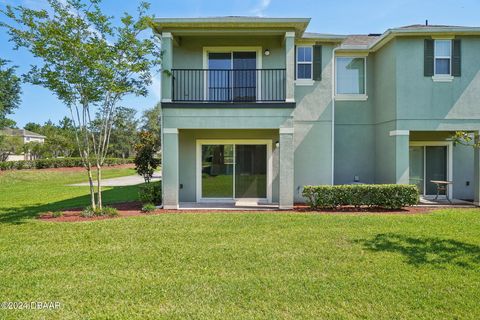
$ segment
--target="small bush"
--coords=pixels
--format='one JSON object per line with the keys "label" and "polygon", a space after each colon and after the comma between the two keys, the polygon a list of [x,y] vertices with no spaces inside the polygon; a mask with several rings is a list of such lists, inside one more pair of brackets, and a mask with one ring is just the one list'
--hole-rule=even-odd
{"label": "small bush", "polygon": [[142,204],[153,204],[160,205],[162,202],[162,194],[161,183],[159,182],[151,182],[143,184],[139,188],[139,199]]}
{"label": "small bush", "polygon": [[148,203],[144,205],[143,206],[141,210],[142,212],[149,213],[154,212],[156,210],[156,206],[155,205],[151,203]]}
{"label": "small bush", "polygon": [[103,207],[102,214],[107,216],[114,217],[119,215],[119,213],[117,209],[112,207]]}
{"label": "small bush", "polygon": [[65,214],[61,211],[53,211],[51,214],[53,218],[56,218],[61,217]]}
{"label": "small bush", "polygon": [[90,218],[95,216],[96,215],[96,211],[90,206],[89,206],[85,208],[84,209],[80,214],[81,217]]}
{"label": "small bush", "polygon": [[419,195],[419,191],[415,185],[383,184],[385,185],[348,185],[326,186],[305,186],[302,194],[305,199],[307,204],[313,209],[334,209],[340,206],[354,206],[358,208],[362,206],[373,207],[388,209],[399,209],[403,207],[414,205],[418,203]]}
{"label": "small bush", "polygon": [[[52,159],[24,160],[16,161],[10,161],[0,162],[0,170],[11,170],[34,169],[57,168],[68,167],[82,167],[83,165],[81,158],[54,158]],[[110,166],[133,163],[133,159],[113,158],[106,158],[103,166]]]}

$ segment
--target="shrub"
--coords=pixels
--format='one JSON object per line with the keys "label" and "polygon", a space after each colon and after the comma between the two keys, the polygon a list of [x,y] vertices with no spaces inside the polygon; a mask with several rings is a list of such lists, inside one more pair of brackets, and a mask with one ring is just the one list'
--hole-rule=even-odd
{"label": "shrub", "polygon": [[62,217],[64,213],[61,211],[53,211],[51,214],[53,218],[55,218]]}
{"label": "shrub", "polygon": [[[81,158],[54,158],[52,159],[23,160],[17,161],[10,161],[0,162],[0,170],[10,170],[33,169],[58,168],[67,167],[82,167],[83,165]],[[110,166],[133,163],[133,159],[113,158],[106,158],[103,166]]]}
{"label": "shrub", "polygon": [[141,208],[142,212],[149,213],[154,212],[156,210],[156,206],[155,205],[151,203],[146,203],[148,204],[143,205],[142,210]]}
{"label": "shrub", "polygon": [[139,199],[142,204],[150,204],[148,203],[159,205],[162,203],[162,194],[161,183],[159,182],[150,182],[144,184],[139,187]]}
{"label": "shrub", "polygon": [[118,216],[119,214],[117,209],[112,207],[103,207],[102,214],[103,215],[109,216],[112,217]]}
{"label": "shrub", "polygon": [[96,211],[90,206],[87,206],[80,214],[81,217],[90,218],[95,216],[96,215]]}
{"label": "shrub", "polygon": [[373,185],[368,185],[348,185],[326,186],[305,186],[302,194],[305,199],[307,204],[313,209],[333,209],[342,206],[353,206],[358,207],[362,206],[375,207],[387,209],[399,209],[403,207],[414,205],[418,203],[419,191],[415,185],[399,185],[395,184]]}

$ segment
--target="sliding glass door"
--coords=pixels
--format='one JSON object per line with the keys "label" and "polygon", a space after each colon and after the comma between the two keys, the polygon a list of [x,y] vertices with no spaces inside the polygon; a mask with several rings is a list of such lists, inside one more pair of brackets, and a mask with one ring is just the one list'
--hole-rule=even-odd
{"label": "sliding glass door", "polygon": [[208,101],[222,101],[227,102],[232,101],[236,102],[249,101],[255,101],[257,98],[257,61],[256,52],[242,51],[238,52],[213,52],[208,54]]}
{"label": "sliding glass door", "polygon": [[[415,184],[419,189],[421,195],[437,195],[437,185],[431,182],[432,180],[443,181],[448,180],[448,147],[444,145],[439,146],[421,145],[410,147],[410,184]],[[445,192],[441,190],[440,194],[445,194]]]}
{"label": "sliding glass door", "polygon": [[202,145],[202,166],[201,170],[202,176],[202,197],[207,198],[230,198],[233,193],[234,156],[233,155],[233,145]]}
{"label": "sliding glass door", "polygon": [[255,199],[267,199],[267,175],[268,167],[267,144],[202,144],[200,149],[201,151],[201,178],[200,187],[201,199],[240,199],[244,198]]}
{"label": "sliding glass door", "polygon": [[267,150],[266,145],[235,145],[235,198],[267,198],[266,190],[267,186]]}

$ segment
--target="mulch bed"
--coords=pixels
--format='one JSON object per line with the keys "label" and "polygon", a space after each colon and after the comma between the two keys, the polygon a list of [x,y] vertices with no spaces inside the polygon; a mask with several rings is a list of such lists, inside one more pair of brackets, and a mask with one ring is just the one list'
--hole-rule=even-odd
{"label": "mulch bed", "polygon": [[79,216],[83,208],[70,209],[63,211],[62,217],[53,217],[51,212],[43,213],[37,218],[43,221],[58,222],[69,222],[92,221],[110,219],[115,219],[134,216],[140,216],[166,214],[194,214],[209,213],[213,212],[218,213],[256,213],[261,212],[266,214],[285,213],[301,213],[324,214],[339,214],[343,215],[368,214],[423,214],[428,213],[432,211],[441,209],[441,207],[436,208],[428,207],[410,207],[399,210],[388,210],[376,208],[363,208],[345,207],[334,210],[325,210],[317,211],[311,210],[308,206],[301,204],[295,205],[294,210],[257,210],[227,210],[223,209],[201,210],[172,210],[158,209],[150,213],[145,213],[141,211],[142,204],[138,202],[130,202],[110,205],[118,210],[119,215],[115,217],[105,216],[87,218]]}

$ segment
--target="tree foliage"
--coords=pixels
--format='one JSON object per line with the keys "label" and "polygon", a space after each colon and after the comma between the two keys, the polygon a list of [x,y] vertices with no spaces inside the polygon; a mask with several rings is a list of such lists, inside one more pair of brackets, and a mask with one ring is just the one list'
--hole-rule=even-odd
{"label": "tree foliage", "polygon": [[12,155],[19,154],[22,152],[23,146],[23,141],[21,137],[15,136],[11,136],[0,133],[0,161],[6,161],[9,156]]}
{"label": "tree foliage", "polygon": [[21,80],[16,74],[16,67],[14,66],[7,67],[8,61],[0,58],[0,128],[9,127],[13,127],[15,123],[11,120],[6,118],[6,116],[13,113],[14,109],[18,108],[21,102]]}
{"label": "tree foliage", "polygon": [[[124,96],[131,94],[145,96],[151,83],[152,69],[159,65],[161,57],[160,47],[154,36],[141,36],[141,33],[151,26],[152,17],[147,15],[149,4],[144,2],[140,3],[137,17],[125,13],[118,24],[114,25],[113,17],[104,14],[99,7],[101,0],[48,0],[51,10],[35,10],[20,6],[8,6],[1,12],[9,19],[10,23],[0,23],[0,26],[6,27],[15,48],[26,48],[44,63],[32,66],[23,79],[33,84],[42,86],[53,92],[70,110],[79,154],[82,158],[89,177],[92,207],[102,206],[101,189],[101,168],[107,155],[116,108]],[[96,202],[92,173],[92,165],[97,168],[97,193]],[[100,129],[95,132],[98,127],[93,125],[95,113],[99,114]]]}
{"label": "tree foliage", "polygon": [[134,152],[134,145],[136,141],[139,121],[136,117],[136,109],[124,107],[120,107],[116,110],[111,131],[110,144],[108,155],[112,157],[116,157],[127,158],[133,156]]}
{"label": "tree foliage", "polygon": [[468,146],[479,149],[480,147],[480,140],[476,141],[473,133],[472,132],[464,131],[457,131],[453,137],[452,136],[452,141],[456,144],[460,144],[466,146]]}
{"label": "tree foliage", "polygon": [[145,110],[142,115],[142,130],[147,131],[151,133],[155,136],[157,146],[161,146],[161,118],[160,120],[161,112],[161,106],[159,102],[152,108]]}

